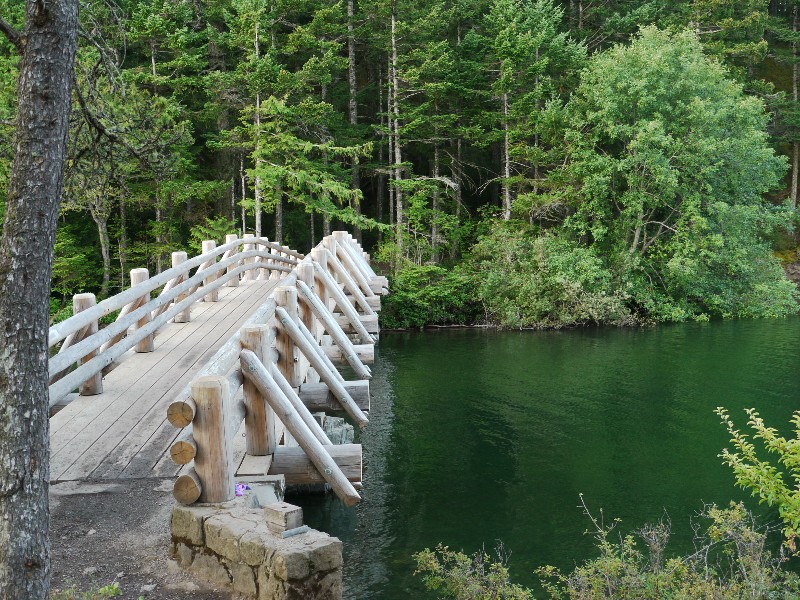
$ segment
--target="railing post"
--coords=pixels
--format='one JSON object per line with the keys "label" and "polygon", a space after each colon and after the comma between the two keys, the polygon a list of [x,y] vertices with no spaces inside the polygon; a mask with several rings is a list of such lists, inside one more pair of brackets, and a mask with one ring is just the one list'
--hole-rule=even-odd
{"label": "railing post", "polygon": [[[315,277],[313,265],[307,261],[303,261],[295,268],[298,275],[298,281],[304,282],[312,292],[315,288]],[[314,335],[315,340],[319,341],[317,326],[317,320],[312,310],[308,304],[304,302],[299,304],[301,318],[310,332]]]}
{"label": "railing post", "polygon": [[234,496],[234,477],[232,441],[229,437],[229,414],[230,394],[227,378],[222,376],[205,376],[192,382],[192,396],[197,408],[193,424],[193,437],[197,445],[197,454],[195,458],[195,469],[202,485],[202,490],[199,498],[200,502],[215,503],[230,501]]}
{"label": "railing post", "polygon": [[[225,243],[228,244],[233,242],[238,239],[238,234],[227,234]],[[228,287],[238,287],[239,283],[239,277],[233,277],[227,284]],[[233,263],[227,267],[227,271],[229,272],[238,267],[240,265],[237,263]],[[238,253],[238,247],[231,252],[231,256],[232,256]]]}
{"label": "railing post", "polygon": [[[268,404],[266,399],[251,381],[245,377],[243,384],[243,393],[246,409],[245,418],[247,454],[255,456],[264,456],[274,453],[276,444],[275,414]],[[271,328],[267,325],[253,325],[244,327],[240,330],[240,343],[242,348],[253,352],[262,363],[273,360],[269,353],[269,333]]]}
{"label": "railing post", "polygon": [[[80,395],[84,396],[97,395],[103,393],[102,373],[97,373],[85,381],[79,388]],[[73,314],[77,314],[96,305],[96,298],[94,294],[90,293],[84,293],[73,296]],[[99,328],[98,321],[94,321],[87,328],[82,340],[98,332]],[[84,357],[77,360],[79,366],[90,360],[97,355],[97,350],[93,350]]]}
{"label": "railing post", "polygon": [[[245,279],[249,281],[254,280],[258,277],[255,269],[250,269],[245,272]],[[250,242],[251,243],[244,243],[243,249],[246,252],[255,250],[256,246],[254,243]],[[258,258],[250,258],[245,260],[248,263],[258,262]],[[247,236],[245,240],[249,239],[253,240],[253,236]]]}
{"label": "railing post", "polygon": [[[177,267],[188,260],[187,252],[182,251],[173,252],[171,256],[173,267]],[[178,314],[173,319],[173,323],[188,323],[191,319],[191,307],[187,307],[185,310]],[[175,298],[174,303],[178,304],[187,297],[187,293],[182,293]],[[176,284],[176,285],[187,279],[186,274],[184,274]]]}
{"label": "railing post", "polygon": [[[213,240],[206,240],[202,242],[202,255],[213,251],[216,247],[216,242]],[[218,289],[215,289],[202,298],[204,302],[214,302],[218,301]],[[203,279],[203,285],[208,286],[216,280],[217,276],[215,273]],[[210,259],[204,264],[208,264],[213,267],[213,263],[216,263],[216,257]]]}
{"label": "railing post", "polygon": [[[330,308],[330,292],[322,279],[317,276],[314,289],[323,304],[326,308]],[[317,246],[309,252],[310,253],[312,260],[321,266],[323,270],[327,270],[327,254],[324,247]]]}
{"label": "railing post", "polygon": [[[299,387],[301,382],[299,381],[298,364],[295,355],[295,345],[287,331],[282,327],[278,327],[278,334],[276,338],[276,347],[279,353],[278,367],[292,387]],[[294,286],[282,286],[275,289],[274,296],[278,307],[283,307],[292,319],[297,319],[298,312],[297,291]]]}
{"label": "railing post", "polygon": [[[131,288],[149,279],[149,274],[148,269],[144,268],[130,270],[130,274]],[[149,335],[135,345],[135,352],[140,353],[152,352],[154,349],[154,335]],[[144,317],[137,322],[136,327],[138,329],[144,327],[151,321],[151,314],[149,311]],[[149,291],[140,298],[140,306],[143,306],[151,300]]]}
{"label": "railing post", "polygon": [[[274,280],[280,279],[281,278],[281,274],[279,271],[275,270],[270,270],[269,275],[269,279]],[[285,255],[281,252],[277,250],[273,249],[272,252],[274,255],[280,257]]]}
{"label": "railing post", "polygon": [[[270,275],[270,269],[266,268],[261,268],[258,272],[258,279],[263,280],[268,279]],[[270,247],[265,245],[264,242],[268,242],[268,238],[263,235],[259,243],[257,243],[257,247],[262,247],[265,252],[271,253]],[[269,259],[265,258],[260,258],[261,261],[265,262]]]}

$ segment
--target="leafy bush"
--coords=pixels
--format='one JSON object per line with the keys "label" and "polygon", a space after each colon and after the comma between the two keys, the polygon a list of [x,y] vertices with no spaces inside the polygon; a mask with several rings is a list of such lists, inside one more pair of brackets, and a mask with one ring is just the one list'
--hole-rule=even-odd
{"label": "leafy bush", "polygon": [[[696,541],[696,551],[688,556],[665,558],[665,551],[670,535],[669,523],[662,522],[644,527],[630,535],[612,535],[619,521],[607,525],[593,516],[584,505],[585,513],[591,521],[599,555],[565,574],[551,565],[537,569],[544,590],[549,598],[584,600],[603,598],[639,600],[670,598],[717,598],[734,599],[757,598],[796,598],[800,590],[800,580],[797,575],[781,568],[786,559],[783,554],[773,555],[767,548],[767,529],[758,526],[742,504],[732,503],[727,509],[708,505],[702,516],[709,522],[704,532]],[[492,560],[483,551],[471,556],[440,546],[434,551],[426,549],[415,555],[417,570],[428,588],[455,600],[526,599],[533,597],[533,592],[510,582],[508,570],[501,554]]]}
{"label": "leafy bush", "polygon": [[383,306],[380,316],[382,327],[389,328],[421,327],[427,325],[440,325],[473,323],[480,317],[481,309],[475,298],[471,278],[459,268],[451,271],[438,266],[408,264],[398,271],[392,280],[390,286],[392,293],[383,299]]}
{"label": "leafy bush", "polygon": [[425,549],[414,556],[417,566],[415,574],[421,574],[428,589],[436,591],[448,598],[455,598],[459,600],[527,600],[533,597],[532,592],[516,584],[511,583],[505,557],[501,546],[496,552],[496,556],[492,557],[482,551],[470,556],[463,553],[451,550],[447,546],[439,545],[435,551]]}
{"label": "leafy bush", "polygon": [[771,254],[769,239],[791,227],[791,211],[770,206],[763,196],[779,185],[786,164],[767,143],[767,115],[762,102],[733,82],[721,65],[707,58],[695,32],[669,33],[645,26],[629,45],[618,45],[593,57],[568,105],[567,165],[560,175],[569,185],[558,188],[573,211],[564,226],[590,247],[625,288],[635,308],[660,321],[678,321],[694,318],[778,317],[797,312],[796,292]]}
{"label": "leafy bush", "polygon": [[558,327],[600,323],[624,324],[633,319],[626,305],[627,295],[618,290],[609,271],[590,249],[553,234],[536,235],[532,228],[525,226],[497,225],[474,246],[470,260],[474,273],[477,294],[491,317],[502,325],[510,327]]}
{"label": "leafy bush", "polygon": [[762,449],[768,453],[777,455],[777,461],[788,473],[784,473],[768,460],[759,456],[759,451],[747,435],[736,428],[734,423],[725,409],[719,406],[716,411],[731,436],[732,450],[724,449],[720,455],[733,471],[737,485],[748,490],[762,502],[777,508],[784,525],[785,543],[792,551],[796,551],[797,539],[800,535],[800,446],[800,411],[795,412],[791,420],[794,427],[794,438],[787,439],[779,435],[776,429],[768,427],[755,409],[747,409],[748,425],[753,432],[752,439],[760,440]]}
{"label": "leafy bush", "polygon": [[768,529],[757,525],[753,516],[741,503],[732,502],[728,508],[720,508],[715,505],[707,506],[701,516],[708,522],[705,531],[695,539],[696,551],[688,556],[665,558],[665,550],[670,534],[669,523],[661,522],[641,528],[635,534],[611,536],[618,522],[608,526],[594,518],[584,506],[585,512],[592,522],[599,556],[588,561],[566,574],[553,567],[543,567],[536,571],[543,577],[542,585],[550,598],[592,599],[597,598],[639,599],[684,598],[717,598],[734,599],[757,598],[796,598],[800,590],[800,580],[797,575],[781,568],[786,559],[783,554],[773,555],[767,548]]}

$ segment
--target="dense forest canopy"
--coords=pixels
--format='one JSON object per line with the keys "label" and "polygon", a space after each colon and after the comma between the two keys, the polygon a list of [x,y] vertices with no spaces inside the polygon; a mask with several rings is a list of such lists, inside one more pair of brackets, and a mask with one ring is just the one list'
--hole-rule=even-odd
{"label": "dense forest canopy", "polygon": [[[800,148],[798,0],[688,0],[667,3],[650,0],[341,0],[84,0],[82,8],[64,199],[56,243],[53,285],[54,311],[79,290],[110,294],[124,285],[128,269],[147,265],[153,273],[167,266],[169,252],[235,231],[260,234],[305,251],[334,227],[349,226],[396,276],[395,293],[384,315],[389,326],[487,320],[514,326],[785,315],[797,311],[796,288],[785,278],[773,251],[794,249]],[[0,213],[12,156],[17,58],[10,44],[0,38]],[[16,0],[0,0],[0,16],[13,26],[22,26],[22,5]]]}

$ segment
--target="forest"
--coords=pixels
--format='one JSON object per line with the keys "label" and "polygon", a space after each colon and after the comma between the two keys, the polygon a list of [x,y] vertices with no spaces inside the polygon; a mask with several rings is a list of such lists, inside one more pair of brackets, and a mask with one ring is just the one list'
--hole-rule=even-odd
{"label": "forest", "polygon": [[[619,324],[789,315],[798,311],[798,294],[780,265],[795,260],[800,141],[797,0],[564,0],[289,0],[87,0],[82,2],[64,193],[55,249],[51,309],[54,320],[71,314],[71,294],[90,290],[104,297],[126,286],[130,268],[166,269],[170,253],[234,231],[263,235],[305,252],[333,228],[350,228],[394,281],[382,318],[386,327],[482,322],[514,327],[556,327],[594,323]],[[10,42],[0,37],[0,211],[2,215],[13,149],[18,58]],[[21,29],[24,9],[19,0],[0,0],[2,22]]]}

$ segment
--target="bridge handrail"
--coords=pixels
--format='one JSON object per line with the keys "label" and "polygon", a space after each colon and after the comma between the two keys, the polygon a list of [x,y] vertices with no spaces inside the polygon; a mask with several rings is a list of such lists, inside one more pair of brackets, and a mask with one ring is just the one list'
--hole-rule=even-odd
{"label": "bridge handrail", "polygon": [[[97,333],[74,344],[66,351],[53,356],[49,362],[49,371],[51,376],[59,372],[80,358],[101,347],[105,342],[113,340],[118,334],[123,334],[138,321],[155,310],[172,302],[175,298],[183,293],[191,296],[201,288],[207,293],[220,287],[232,279],[230,272],[217,279],[217,284],[199,285],[204,279],[221,271],[245,258],[259,257],[266,258],[272,256],[262,251],[248,251],[219,262],[200,271],[170,289],[166,294],[162,294],[128,313],[122,318],[117,320]],[[268,265],[271,270],[291,272],[291,268],[264,262],[243,264],[237,274],[257,267],[253,265]]]}
{"label": "bridge handrail", "polygon": [[[181,312],[208,293],[213,288],[209,287],[202,287],[181,301],[172,305],[167,311],[143,327],[139,328],[105,351],[94,356],[79,366],[61,379],[52,383],[49,387],[49,405],[51,406],[68,395],[71,391],[102,371],[140,341],[153,334],[170,319]],[[214,289],[222,286],[234,277],[238,276],[250,268],[273,268],[267,263],[258,262],[238,267],[213,283]]]}
{"label": "bridge handrail", "polygon": [[[303,258],[303,254],[289,248],[270,241],[265,238],[246,237],[220,246],[209,252],[199,255],[160,273],[135,286],[121,292],[98,303],[93,307],[77,314],[51,327],[48,334],[48,346],[52,347],[72,333],[76,333],[93,322],[119,309],[148,293],[166,284],[171,280],[186,273],[193,268],[226,253],[230,249],[237,248],[242,244],[255,244],[264,246],[272,250],[286,254],[299,260]],[[278,260],[284,258],[272,253]]]}

